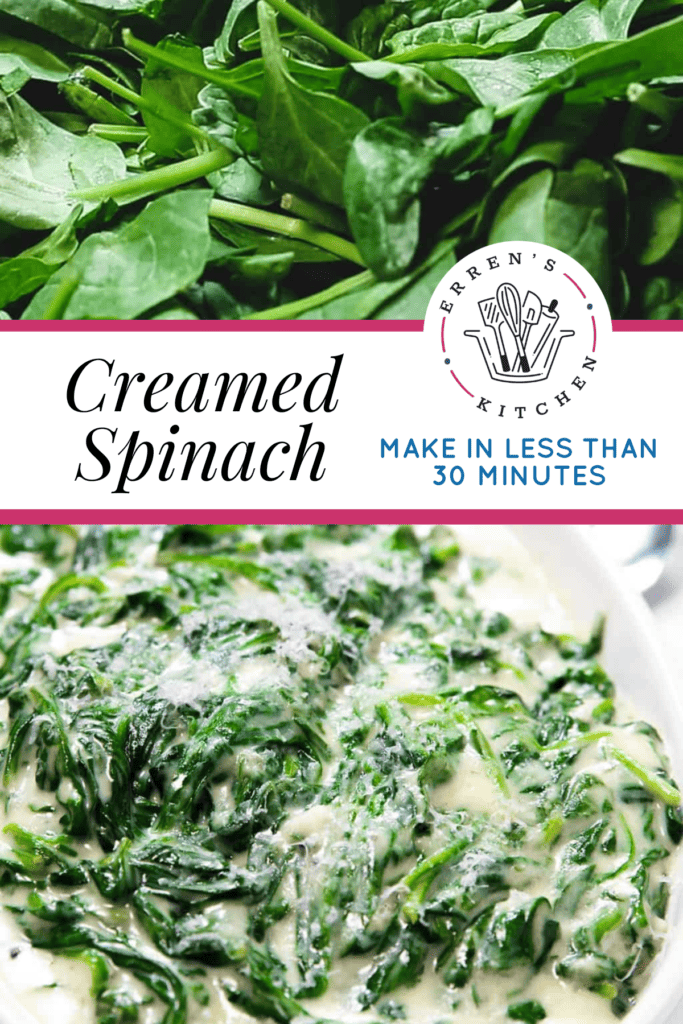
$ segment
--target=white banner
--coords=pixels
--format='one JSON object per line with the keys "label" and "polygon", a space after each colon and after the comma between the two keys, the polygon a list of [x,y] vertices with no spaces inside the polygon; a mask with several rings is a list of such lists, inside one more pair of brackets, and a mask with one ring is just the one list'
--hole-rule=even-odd
{"label": "white banner", "polygon": [[581,329],[564,341],[547,380],[495,381],[470,348],[466,356],[454,341],[446,355],[439,332],[175,333],[165,336],[124,329],[102,333],[4,332],[2,505],[7,509],[407,509],[674,509],[683,507],[683,480],[681,472],[682,335],[674,332],[602,332],[594,349],[592,332]]}

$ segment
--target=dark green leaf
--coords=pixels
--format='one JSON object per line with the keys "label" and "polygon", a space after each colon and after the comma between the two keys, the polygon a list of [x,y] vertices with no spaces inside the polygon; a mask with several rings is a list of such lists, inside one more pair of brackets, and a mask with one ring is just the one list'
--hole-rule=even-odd
{"label": "dark green leaf", "polygon": [[150,203],[138,217],[114,231],[89,236],[76,254],[35,297],[24,314],[25,319],[41,318],[60,285],[70,275],[77,275],[78,282],[64,315],[64,319],[132,319],[190,285],[201,275],[208,257],[210,241],[208,215],[211,193],[197,190],[176,192]]}
{"label": "dark green leaf", "polygon": [[198,106],[192,112],[192,121],[211,137],[235,154],[237,158],[226,167],[208,176],[208,180],[219,196],[226,199],[254,205],[270,205],[280,194],[265,176],[257,156],[246,153],[256,126],[252,120],[239,113],[230,95],[218,86],[208,85],[199,92],[197,99]]}
{"label": "dark green leaf", "polygon": [[[405,59],[410,57],[412,50],[417,59],[430,60],[454,57],[477,57],[485,55],[498,55],[531,49],[557,17],[556,13],[544,13],[531,16],[508,12],[479,13],[468,16],[427,23],[416,29],[396,34],[389,41],[390,48]],[[555,44],[559,48],[565,44]]]}
{"label": "dark green leaf", "polygon": [[508,1007],[507,1014],[511,1019],[523,1021],[526,1024],[535,1024],[539,1021],[544,1019],[547,1015],[542,1005],[537,1000],[529,1000],[510,1004]]}
{"label": "dark green leaf", "polygon": [[0,306],[4,306],[36,290],[44,284],[61,265],[73,256],[78,246],[75,233],[75,227],[82,213],[82,207],[78,206],[74,209],[65,222],[43,241],[16,257],[0,263]]}
{"label": "dark green leaf", "polygon": [[420,202],[417,195],[433,171],[437,155],[435,139],[397,119],[374,122],[358,134],[354,140],[344,176],[344,191],[349,222],[354,238],[365,263],[382,280],[391,280],[405,273],[412,261],[418,245],[420,225]]}
{"label": "dark green leaf", "polygon": [[87,5],[67,0],[3,0],[2,12],[11,15],[43,30],[54,33],[70,43],[83,48],[94,48],[107,46],[111,40],[111,34],[109,22],[104,12],[97,9],[97,4]]}
{"label": "dark green leaf", "polygon": [[572,7],[548,29],[543,38],[543,46],[551,48],[577,48],[607,42],[626,39],[632,21],[644,0],[582,0]]}
{"label": "dark green leaf", "polygon": [[125,160],[119,148],[114,144],[92,136],[80,138],[53,125],[18,96],[5,99],[0,93],[0,144],[3,149],[3,184],[0,193],[0,219],[16,227],[37,230],[58,226],[79,203],[70,196],[75,190],[120,179],[125,176]]}
{"label": "dark green leaf", "polygon": [[44,81],[57,82],[64,81],[70,73],[69,66],[45,48],[25,40],[0,33],[0,78],[17,70],[22,70],[31,78]]}
{"label": "dark green leaf", "polygon": [[[160,109],[161,117],[143,110],[143,120],[149,132],[149,144],[151,149],[160,155],[172,157],[190,150],[193,138],[179,126],[163,118],[163,110],[168,109],[175,115],[185,115],[189,123],[191,119],[190,115],[197,105],[197,96],[203,85],[202,78],[187,72],[170,68],[150,58],[145,68],[140,95]],[[157,47],[158,51],[179,57],[190,65],[196,64],[201,70],[204,66],[201,50],[172,37],[164,40]]]}
{"label": "dark green leaf", "polygon": [[259,0],[258,11],[265,65],[265,88],[259,105],[258,130],[264,169],[273,180],[294,191],[302,189],[316,198],[339,206],[343,205],[342,181],[347,157],[354,138],[369,122],[361,111],[337,97],[312,92],[297,83],[288,72],[277,31],[275,12],[263,1]]}

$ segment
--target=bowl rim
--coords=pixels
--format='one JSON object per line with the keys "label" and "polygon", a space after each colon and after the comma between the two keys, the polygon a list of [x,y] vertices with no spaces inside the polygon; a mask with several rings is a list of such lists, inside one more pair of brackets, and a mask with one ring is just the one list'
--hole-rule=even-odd
{"label": "bowl rim", "polygon": [[[673,773],[683,787],[683,745],[677,737],[683,738],[683,700],[662,649],[652,611],[644,599],[625,582],[618,567],[608,562],[587,529],[571,525],[522,525],[511,527],[515,535],[546,572],[551,588],[557,593],[562,590],[562,580],[554,578],[559,560],[558,546],[572,549],[575,572],[590,576],[596,589],[609,596],[611,607],[606,626],[606,650],[609,646],[610,616],[614,624],[615,613],[622,616],[631,640],[637,644],[640,654],[652,669],[647,684],[658,688],[666,700],[667,716],[648,715],[646,706],[643,711],[648,720],[655,719],[674,769]],[[668,931],[651,978],[635,1005],[624,1019],[630,1024],[681,1024],[683,1020],[683,973],[679,967],[683,957],[683,850],[673,854],[672,893],[667,917]],[[565,604],[565,594],[559,592],[560,601]],[[619,690],[619,678],[614,681]],[[678,1009],[675,1019],[672,1015]]]}

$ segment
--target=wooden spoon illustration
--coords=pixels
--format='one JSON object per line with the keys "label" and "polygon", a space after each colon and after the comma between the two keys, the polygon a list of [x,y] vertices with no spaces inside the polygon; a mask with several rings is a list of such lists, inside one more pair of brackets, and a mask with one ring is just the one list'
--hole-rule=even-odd
{"label": "wooden spoon illustration", "polygon": [[539,296],[531,291],[527,291],[522,308],[522,321],[525,325],[522,337],[522,345],[526,354],[526,349],[529,332],[531,328],[539,323],[542,310],[542,302]]}
{"label": "wooden spoon illustration", "polygon": [[528,360],[522,345],[522,306],[520,296],[516,287],[509,283],[502,283],[496,291],[496,299],[503,317],[514,337],[521,368],[524,373],[529,373],[530,369]]}
{"label": "wooden spoon illustration", "polygon": [[[522,307],[521,319],[523,326],[521,339],[522,347],[524,353],[530,366],[531,364],[527,352],[528,340],[531,327],[537,325],[540,321],[543,306],[540,297],[531,291],[527,291]],[[517,372],[521,364],[519,358],[513,363],[513,372]]]}

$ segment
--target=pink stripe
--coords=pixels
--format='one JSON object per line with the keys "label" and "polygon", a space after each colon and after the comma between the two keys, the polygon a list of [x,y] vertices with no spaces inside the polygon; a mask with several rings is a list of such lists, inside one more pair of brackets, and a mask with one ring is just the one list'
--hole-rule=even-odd
{"label": "pink stripe", "polygon": [[385,332],[389,331],[410,332],[422,332],[423,320],[272,320],[258,320],[193,321],[179,320],[153,321],[80,320],[68,321],[52,321],[26,320],[22,321],[0,321],[0,330],[25,331],[85,332],[95,330],[99,332],[126,331],[171,332],[233,332],[237,331],[300,332],[322,331],[329,332],[349,331],[354,332]]}
{"label": "pink stripe", "polygon": [[574,279],[569,276],[568,274],[564,273],[564,275],[579,291],[583,298],[587,298],[585,294],[581,288]]}
{"label": "pink stripe", "polygon": [[[25,332],[81,332],[96,331],[104,333],[117,331],[164,332],[261,332],[310,332],[314,331],[327,332],[422,332],[424,325],[423,320],[349,320],[331,321],[327,320],[239,321],[191,321],[179,320],[157,321],[114,321],[110,320],[72,321],[50,321],[26,320],[22,321],[0,321],[0,331]],[[612,327],[614,332],[677,331],[683,332],[683,320],[612,320]]]}
{"label": "pink stripe", "polygon": [[596,349],[597,335],[597,331],[595,317],[591,315],[591,322],[592,320],[594,338],[593,341],[593,346],[592,350],[594,353]]}
{"label": "pink stripe", "polygon": [[442,350],[445,354],[446,349],[445,346],[445,327],[446,317],[442,318],[441,337]]}
{"label": "pink stripe", "polygon": [[612,321],[613,330],[623,332],[644,332],[648,331],[655,332],[683,331],[683,320],[621,320],[619,321]]}
{"label": "pink stripe", "polygon": [[500,509],[297,509],[275,510],[254,509],[176,510],[147,510],[99,509],[77,510],[17,510],[0,510],[3,522],[13,524],[67,523],[74,524],[231,524],[253,523],[264,524],[401,524],[405,523],[428,524],[494,524],[498,525],[533,524],[683,524],[683,509],[595,509],[591,510],[561,509]]}

